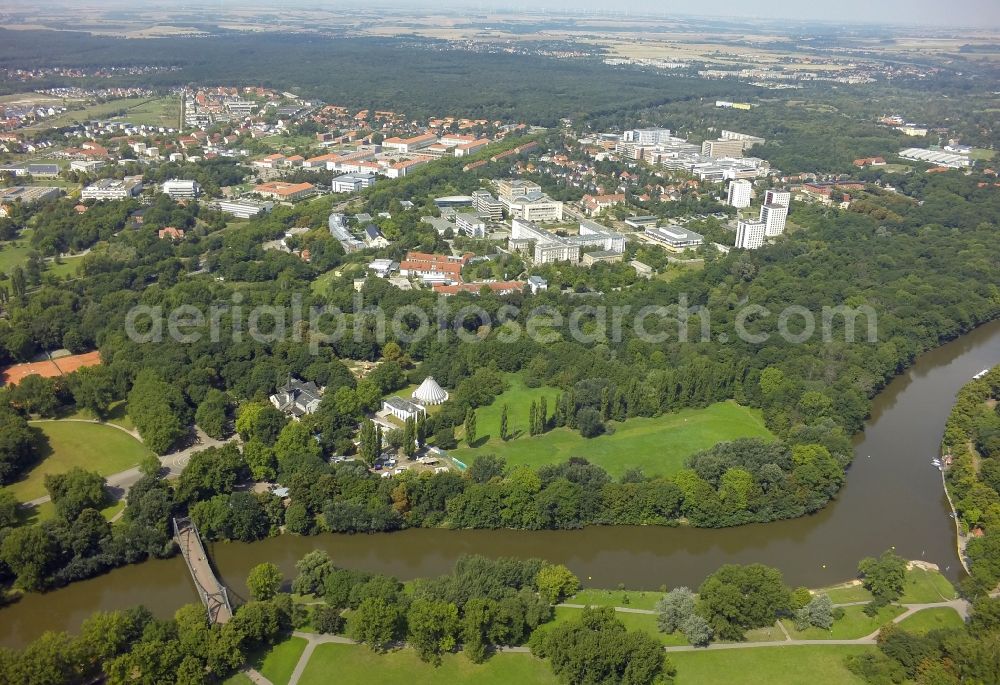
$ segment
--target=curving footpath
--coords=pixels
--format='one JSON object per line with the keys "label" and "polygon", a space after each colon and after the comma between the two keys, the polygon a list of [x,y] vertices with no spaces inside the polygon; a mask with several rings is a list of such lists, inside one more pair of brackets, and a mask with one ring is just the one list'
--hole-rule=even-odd
{"label": "curving footpath", "polygon": [[[848,639],[810,640],[792,638],[780,620],[775,622],[785,636],[784,640],[726,643],[712,643],[704,648],[690,645],[664,647],[665,652],[744,649],[820,645],[875,645],[879,629],[861,638]],[[343,636],[311,633],[296,631],[292,635],[305,639],[307,643],[291,676],[288,685],[297,685],[317,646],[324,644],[338,644],[359,645],[356,641]],[[964,598],[932,603],[901,604],[905,611],[893,619],[891,623],[898,623],[917,612],[926,609],[947,607],[953,609],[966,621],[969,616],[970,605]],[[531,653],[527,646],[496,646],[496,652],[513,653]],[[649,615],[655,615],[656,611],[626,607],[612,607],[616,612]],[[567,608],[582,609],[588,605],[563,603],[556,606]],[[833,606],[840,607],[863,605],[868,602],[850,602]],[[261,685],[267,685],[265,680]]]}
{"label": "curving footpath", "polygon": [[[165,477],[178,476],[189,461],[192,454],[206,449],[210,447],[221,447],[239,437],[235,435],[225,440],[217,440],[208,436],[200,429],[195,428],[198,439],[195,444],[182,450],[158,457],[162,468],[166,469]],[[143,476],[138,466],[105,477],[106,486],[113,494],[116,500],[126,497],[128,490]],[[49,420],[31,421],[31,423],[66,421],[88,423],[98,423],[115,428],[128,434],[142,442],[138,433],[112,423],[103,423],[90,419],[47,419]],[[47,495],[22,503],[23,507],[35,507],[50,501],[50,497]]]}

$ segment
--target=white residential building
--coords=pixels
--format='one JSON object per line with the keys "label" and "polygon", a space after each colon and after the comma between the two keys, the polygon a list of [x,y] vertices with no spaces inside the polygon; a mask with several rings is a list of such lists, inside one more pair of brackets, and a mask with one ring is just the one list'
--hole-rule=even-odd
{"label": "white residential building", "polygon": [[233,200],[222,200],[218,202],[219,211],[244,219],[255,217],[264,212],[269,211],[273,206],[273,202],[263,202],[247,199],[235,199]]}
{"label": "white residential building", "polygon": [[765,223],[765,236],[770,237],[778,236],[783,234],[785,228],[788,212],[788,207],[774,204],[765,204],[761,208],[759,221]]}
{"label": "white residential building", "polygon": [[93,173],[106,165],[106,162],[102,160],[74,160],[70,162],[70,170],[88,173]]}
{"label": "white residential building", "polygon": [[331,188],[333,193],[351,193],[356,192],[374,185],[376,178],[374,174],[369,173],[367,174],[346,174],[332,179]]}
{"label": "white residential building", "polygon": [[493,221],[501,221],[503,217],[503,204],[499,201],[488,191],[482,190],[472,192],[473,206],[479,215]]}
{"label": "white residential building", "polygon": [[416,419],[426,413],[426,409],[419,404],[402,398],[398,396],[394,396],[387,399],[383,400],[383,411],[391,415],[404,422],[409,419]]}
{"label": "white residential building", "polygon": [[543,193],[535,191],[527,194],[514,197],[503,196],[500,201],[506,208],[511,217],[531,221],[561,221],[563,217],[563,203],[552,199]]}
{"label": "white residential building", "polygon": [[201,190],[200,186],[195,180],[188,180],[174,179],[163,182],[162,191],[173,199],[194,199],[200,194]]}
{"label": "white residential building", "polygon": [[637,129],[625,131],[622,138],[623,142],[630,143],[642,146],[655,146],[666,142],[671,139],[671,129],[666,129],[653,128],[649,129]]}
{"label": "white residential building", "polygon": [[741,249],[756,249],[760,247],[764,244],[766,225],[763,221],[757,220],[745,220],[738,223],[736,238],[735,247]]}
{"label": "white residential building", "polygon": [[462,213],[458,213],[455,218],[456,227],[467,235],[474,238],[481,238],[485,237],[486,231],[486,224],[480,217],[474,214]]}
{"label": "white residential building", "polygon": [[700,246],[705,241],[702,235],[679,226],[673,225],[668,226],[648,228],[644,231],[647,238],[663,245],[673,251],[679,251]]}
{"label": "white residential building", "polygon": [[749,180],[743,179],[736,179],[729,182],[727,203],[731,206],[737,208],[748,208],[751,204],[753,193],[753,185]]}
{"label": "white residential building", "polygon": [[786,207],[790,207],[791,197],[790,191],[772,190],[765,191],[764,204],[769,204],[778,205]]}
{"label": "white residential building", "polygon": [[81,198],[85,200],[91,199],[96,200],[121,200],[136,196],[142,191],[142,180],[132,179],[121,180],[115,179],[101,179],[81,191]]}

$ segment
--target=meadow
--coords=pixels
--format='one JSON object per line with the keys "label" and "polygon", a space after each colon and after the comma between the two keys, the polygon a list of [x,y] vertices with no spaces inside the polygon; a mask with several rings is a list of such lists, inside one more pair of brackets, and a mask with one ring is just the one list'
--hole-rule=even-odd
{"label": "meadow", "polygon": [[47,495],[44,484],[45,475],[65,472],[76,466],[106,476],[126,470],[137,465],[143,457],[152,454],[139,441],[124,431],[103,424],[73,421],[42,421],[30,422],[32,426],[42,431],[47,443],[41,461],[20,480],[4,488],[22,502]]}
{"label": "meadow", "polygon": [[[688,409],[651,418],[633,418],[621,423],[612,422],[606,434],[588,439],[568,428],[555,428],[541,435],[530,436],[527,429],[530,402],[546,396],[550,417],[559,391],[550,387],[533,389],[525,387],[519,379],[512,378],[510,387],[491,404],[477,409],[477,436],[473,446],[468,446],[459,430],[460,447],[449,453],[469,465],[479,455],[496,454],[505,458],[509,465],[525,465],[533,467],[562,462],[571,457],[582,457],[602,467],[613,476],[619,476],[631,468],[640,468],[648,475],[670,475],[683,468],[685,458],[694,453],[711,447],[718,443],[744,437],[756,437],[770,440],[774,437],[765,426],[759,411],[741,406],[733,402],[722,402],[700,409]],[[508,423],[511,439],[504,441],[499,438],[500,417],[505,403],[508,407]]]}

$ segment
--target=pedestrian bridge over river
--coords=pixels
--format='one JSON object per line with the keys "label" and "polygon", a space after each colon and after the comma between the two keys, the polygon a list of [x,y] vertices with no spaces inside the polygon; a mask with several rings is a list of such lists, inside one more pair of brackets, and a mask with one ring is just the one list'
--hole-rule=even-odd
{"label": "pedestrian bridge over river", "polygon": [[173,518],[174,538],[179,547],[203,604],[205,605],[210,623],[226,624],[234,615],[228,596],[228,591],[215,574],[210,563],[199,533],[193,521],[189,517]]}

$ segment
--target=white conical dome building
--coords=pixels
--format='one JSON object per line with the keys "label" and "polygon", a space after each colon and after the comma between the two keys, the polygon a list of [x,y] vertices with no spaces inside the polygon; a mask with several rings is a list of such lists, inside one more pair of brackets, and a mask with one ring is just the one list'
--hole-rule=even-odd
{"label": "white conical dome building", "polygon": [[427,377],[417,389],[412,394],[412,399],[416,402],[424,406],[441,404],[449,398],[449,394],[435,381],[433,377]]}

